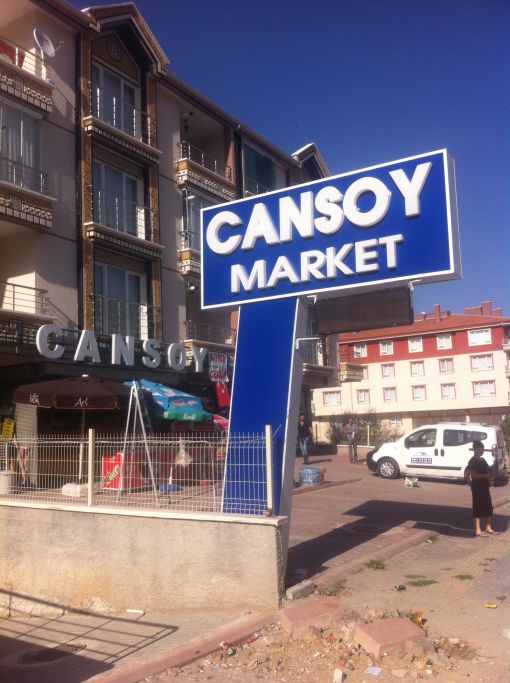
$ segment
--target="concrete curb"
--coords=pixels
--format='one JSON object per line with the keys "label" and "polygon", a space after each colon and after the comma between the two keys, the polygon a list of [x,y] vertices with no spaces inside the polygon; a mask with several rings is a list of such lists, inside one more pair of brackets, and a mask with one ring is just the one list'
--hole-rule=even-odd
{"label": "concrete curb", "polygon": [[166,656],[152,661],[139,664],[125,670],[114,671],[109,674],[101,674],[101,683],[138,683],[146,677],[158,674],[168,669],[182,667],[221,649],[220,643],[224,641],[230,643],[235,644],[246,639],[258,630],[271,623],[274,623],[280,619],[276,613],[264,613],[236,620],[189,642],[171,649]]}

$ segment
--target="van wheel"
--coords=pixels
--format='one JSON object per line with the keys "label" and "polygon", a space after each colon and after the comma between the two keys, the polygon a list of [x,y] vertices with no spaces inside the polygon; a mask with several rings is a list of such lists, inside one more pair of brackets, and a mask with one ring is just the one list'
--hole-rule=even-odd
{"label": "van wheel", "polygon": [[389,479],[394,479],[400,477],[400,471],[397,462],[391,458],[386,457],[381,459],[378,465],[378,470],[379,474],[382,478]]}

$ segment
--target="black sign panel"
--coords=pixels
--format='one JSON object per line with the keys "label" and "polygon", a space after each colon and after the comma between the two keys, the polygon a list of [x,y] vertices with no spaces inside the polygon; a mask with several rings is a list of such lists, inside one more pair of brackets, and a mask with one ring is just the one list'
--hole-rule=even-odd
{"label": "black sign panel", "polygon": [[366,330],[412,324],[414,320],[411,291],[409,287],[401,287],[355,294],[333,299],[321,299],[316,302],[316,310],[317,332],[319,336],[337,333],[354,332]]}

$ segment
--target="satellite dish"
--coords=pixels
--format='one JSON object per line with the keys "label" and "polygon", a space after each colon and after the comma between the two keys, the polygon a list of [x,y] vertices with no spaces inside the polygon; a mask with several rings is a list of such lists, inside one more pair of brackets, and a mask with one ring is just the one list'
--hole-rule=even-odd
{"label": "satellite dish", "polygon": [[34,37],[35,41],[42,53],[46,56],[50,58],[54,57],[56,51],[52,41],[45,32],[38,28],[34,28]]}

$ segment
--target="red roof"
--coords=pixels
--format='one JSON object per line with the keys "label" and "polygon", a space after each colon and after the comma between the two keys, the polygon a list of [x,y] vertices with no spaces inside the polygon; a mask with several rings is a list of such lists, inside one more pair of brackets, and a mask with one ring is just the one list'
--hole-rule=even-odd
{"label": "red roof", "polygon": [[339,343],[349,343],[363,341],[434,334],[465,330],[491,327],[510,326],[510,318],[499,314],[501,309],[497,309],[491,314],[472,314],[473,308],[467,309],[468,313],[454,313],[442,311],[436,306],[436,311],[432,313],[420,314],[416,316],[415,321],[412,325],[395,326],[357,332],[339,334]]}

